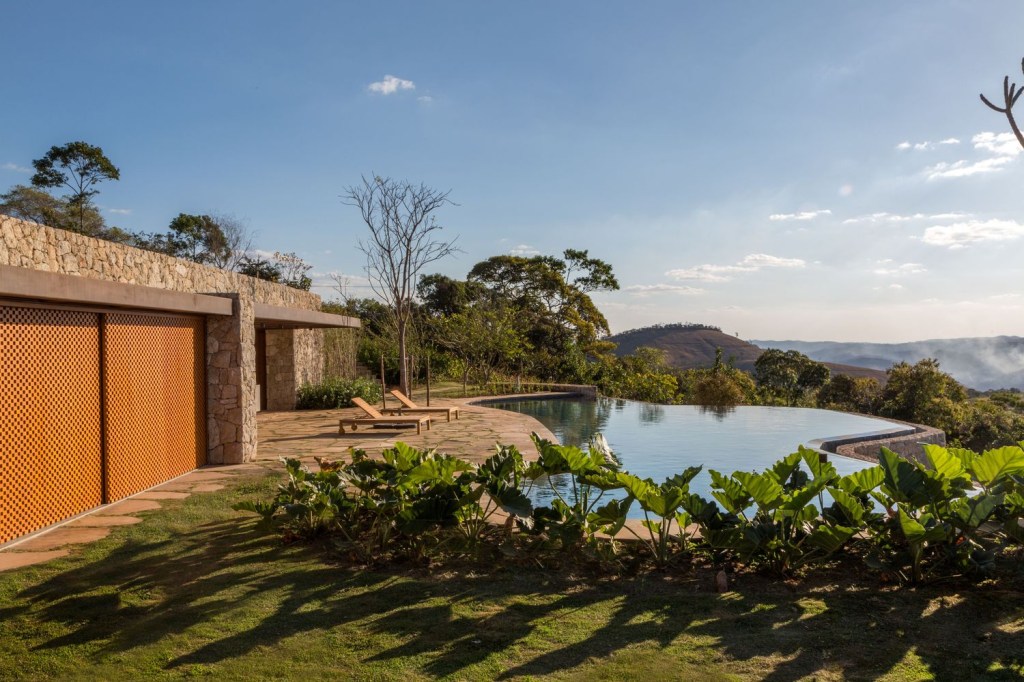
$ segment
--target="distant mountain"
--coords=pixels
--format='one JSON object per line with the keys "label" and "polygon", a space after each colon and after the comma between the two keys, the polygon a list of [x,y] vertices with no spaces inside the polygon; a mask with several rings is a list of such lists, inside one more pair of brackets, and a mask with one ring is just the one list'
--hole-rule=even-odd
{"label": "distant mountain", "polygon": [[[618,344],[615,352],[618,356],[632,354],[638,347],[653,347],[665,352],[666,361],[670,366],[680,369],[690,369],[710,367],[714,364],[717,348],[722,348],[724,361],[731,361],[736,368],[752,373],[757,359],[763,352],[763,348],[733,336],[723,333],[716,327],[694,324],[670,324],[631,330],[612,336],[607,339]],[[846,374],[856,377],[872,377],[884,384],[886,377],[885,372],[863,366],[851,366],[855,363],[838,363],[825,362],[834,374]]]}
{"label": "distant mountain", "polygon": [[896,344],[832,342],[775,341],[757,340],[750,342],[764,348],[778,348],[784,350],[796,350],[818,361],[856,365],[878,369],[886,369],[896,362],[904,361],[912,364],[924,358],[936,358],[941,368],[967,387],[982,390],[1005,388],[1024,389],[1024,337],[1012,336],[930,340]]}

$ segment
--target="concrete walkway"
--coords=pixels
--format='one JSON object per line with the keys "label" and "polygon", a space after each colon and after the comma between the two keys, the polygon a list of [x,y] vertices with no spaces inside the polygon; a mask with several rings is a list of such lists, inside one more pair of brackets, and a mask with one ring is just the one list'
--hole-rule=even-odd
{"label": "concrete walkway", "polygon": [[479,463],[494,453],[495,443],[515,444],[528,459],[536,455],[529,433],[536,431],[543,437],[554,440],[553,434],[533,418],[516,413],[467,404],[466,400],[432,401],[433,406],[458,406],[461,418],[446,422],[443,415],[432,420],[432,428],[417,435],[415,429],[365,428],[339,435],[338,420],[344,416],[357,416],[356,409],[259,413],[258,418],[258,452],[256,461],[248,464],[205,467],[124,500],[92,510],[75,518],[11,542],[0,551],[0,572],[68,556],[72,547],[105,538],[118,527],[143,522],[145,512],[161,509],[161,501],[185,499],[191,495],[219,490],[255,472],[283,470],[280,457],[295,457],[315,468],[315,456],[335,460],[347,456],[350,447],[361,448],[374,455],[400,441],[419,448],[436,447],[439,451]]}

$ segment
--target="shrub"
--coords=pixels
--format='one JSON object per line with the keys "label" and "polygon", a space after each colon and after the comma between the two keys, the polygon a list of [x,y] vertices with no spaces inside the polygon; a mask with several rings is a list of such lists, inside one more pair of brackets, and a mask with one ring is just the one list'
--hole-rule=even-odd
{"label": "shrub", "polygon": [[[286,460],[288,478],[271,501],[238,503],[234,508],[255,513],[290,540],[331,535],[342,550],[366,563],[410,559],[421,561],[471,554],[502,561],[516,558],[539,566],[569,556],[628,565],[615,557],[630,551],[633,559],[665,569],[695,553],[711,556],[715,564],[737,564],[790,577],[843,553],[859,555],[885,578],[914,583],[953,576],[987,577],[995,573],[998,555],[1024,540],[1024,449],[1014,445],[978,453],[962,449],[925,445],[929,467],[883,448],[878,465],[842,477],[813,450],[801,448],[762,472],[711,472],[712,501],[690,492],[689,483],[701,468],[694,467],[660,484],[625,473],[601,436],[587,450],[546,441],[532,434],[538,457],[528,464],[513,446],[498,446],[496,454],[479,465],[430,450],[417,450],[399,442],[376,459],[354,449],[348,462],[319,462],[322,470],[313,474],[294,459]],[[535,486],[549,489],[551,505],[538,505],[528,497]],[[644,514],[641,527],[625,523],[635,501]],[[639,542],[624,548],[612,538],[623,528]]]}
{"label": "shrub", "polygon": [[342,379],[338,378],[328,379],[316,384],[305,384],[298,390],[297,409],[332,409],[348,407],[352,405],[351,401],[353,397],[360,397],[371,404],[380,401],[382,397],[381,387],[373,381],[361,377],[353,379]]}

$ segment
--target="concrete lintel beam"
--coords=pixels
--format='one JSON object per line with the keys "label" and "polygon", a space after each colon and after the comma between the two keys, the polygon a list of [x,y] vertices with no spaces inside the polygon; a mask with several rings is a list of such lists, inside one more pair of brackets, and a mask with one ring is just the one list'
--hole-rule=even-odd
{"label": "concrete lintel beam", "polygon": [[72,304],[146,309],[204,315],[233,315],[232,299],[217,296],[173,291],[138,285],[104,281],[77,276],[60,274],[12,266],[0,266],[0,296]]}

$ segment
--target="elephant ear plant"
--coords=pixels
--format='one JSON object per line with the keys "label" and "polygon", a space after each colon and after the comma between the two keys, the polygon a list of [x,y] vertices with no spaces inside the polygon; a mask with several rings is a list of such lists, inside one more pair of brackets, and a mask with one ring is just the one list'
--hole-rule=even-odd
{"label": "elephant ear plant", "polygon": [[[765,472],[735,472],[729,477],[711,469],[713,495],[736,520],[732,525],[704,530],[705,539],[712,548],[733,552],[743,562],[784,575],[810,562],[824,559],[839,550],[855,533],[857,529],[839,517],[822,517],[818,510],[824,506],[824,491],[840,481],[833,465],[822,461],[817,451],[801,447],[798,451],[777,462]],[[800,468],[801,462],[809,469],[810,476]]]}
{"label": "elephant ear plant", "polygon": [[968,450],[926,444],[924,448],[930,468],[883,448],[880,458],[884,479],[875,498],[887,509],[887,518],[872,529],[876,539],[875,551],[867,557],[871,566],[894,573],[904,580],[919,583],[938,571],[985,575],[994,569],[996,552],[1004,540],[1019,541],[1024,537],[1021,527],[1021,475],[1024,470],[1024,449],[1014,446],[995,449],[978,454]]}
{"label": "elephant ear plant", "polygon": [[560,549],[577,549],[586,544],[593,544],[599,530],[613,536],[624,524],[629,505],[627,501],[613,500],[601,507],[597,506],[606,493],[623,487],[616,476],[620,465],[604,438],[599,435],[592,440],[587,450],[553,443],[533,433],[531,437],[539,454],[538,458],[527,467],[526,476],[538,486],[547,488],[553,498],[551,507],[534,507],[531,530],[534,534],[541,535]]}
{"label": "elephant ear plant", "polygon": [[691,515],[685,510],[691,498],[689,486],[693,478],[701,471],[702,467],[690,467],[682,473],[669,478],[659,486],[650,479],[645,479],[623,472],[617,473],[616,478],[629,494],[627,501],[636,500],[644,514],[643,528],[647,531],[646,535],[639,534],[627,525],[629,532],[646,545],[658,567],[666,567],[675,555],[673,546],[678,545],[680,551],[688,550],[694,531],[691,527]]}

